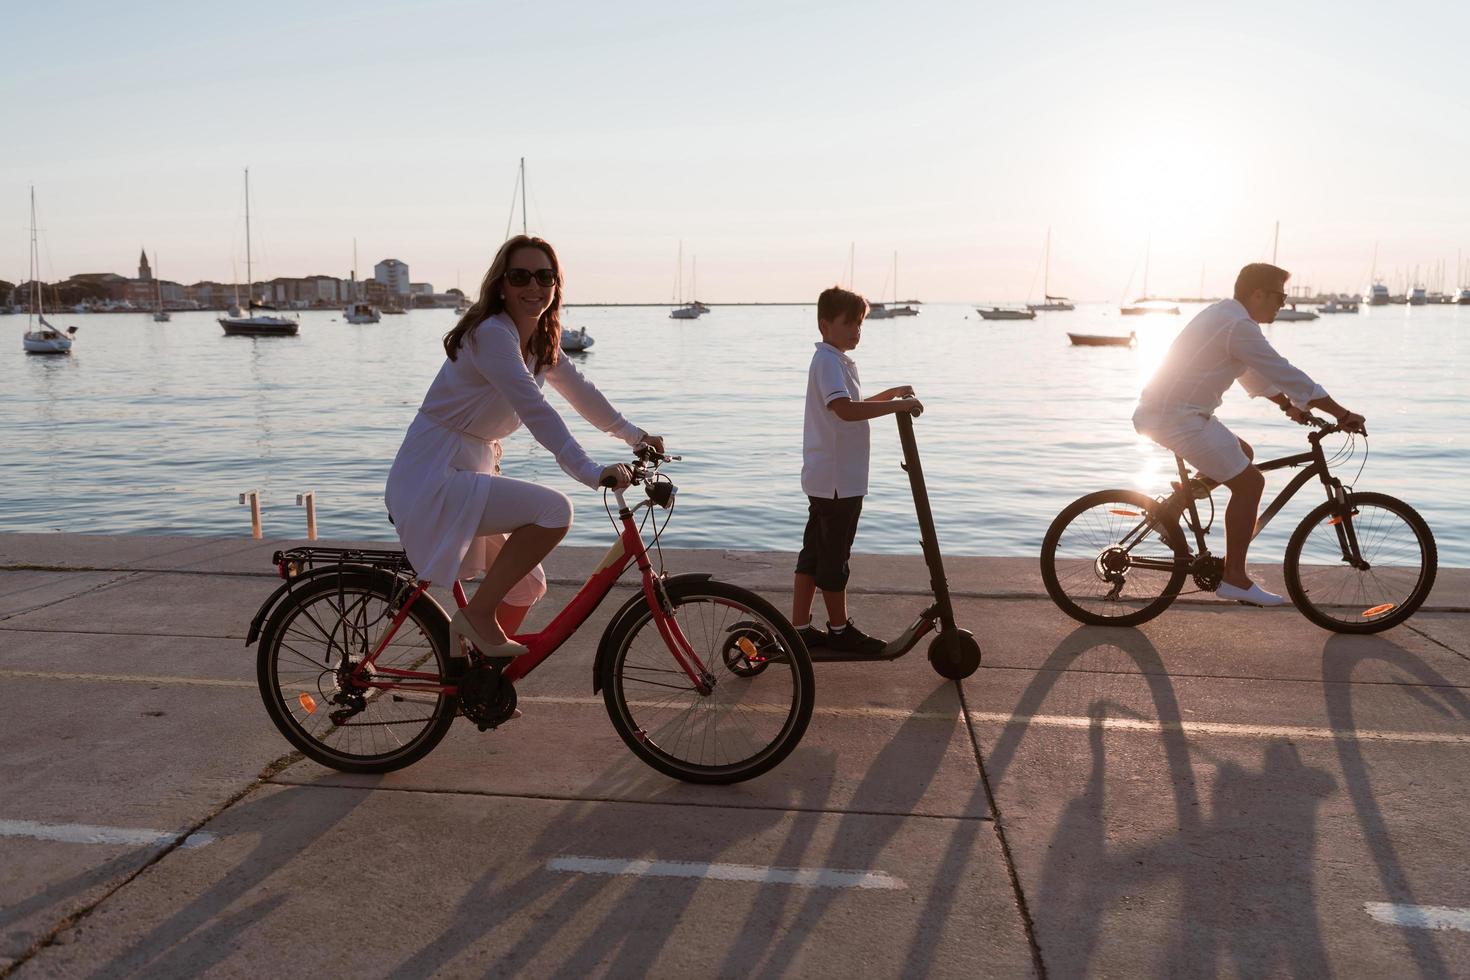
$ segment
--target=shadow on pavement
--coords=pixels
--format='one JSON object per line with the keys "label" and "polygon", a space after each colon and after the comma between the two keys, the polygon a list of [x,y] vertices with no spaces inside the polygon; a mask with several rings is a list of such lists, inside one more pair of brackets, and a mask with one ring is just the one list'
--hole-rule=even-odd
{"label": "shadow on pavement", "polygon": [[[1432,686],[1432,690],[1414,692],[1421,702],[1425,701],[1442,714],[1470,721],[1470,697],[1414,654],[1382,638],[1333,635],[1323,648],[1323,675],[1326,682],[1326,708],[1333,729],[1356,731],[1351,684],[1352,675],[1359,665],[1374,660],[1403,670],[1414,683]],[[1382,901],[1398,904],[1420,904],[1406,875],[1372,787],[1369,769],[1359,741],[1340,739],[1336,743],[1344,781],[1383,890]],[[1433,931],[1421,929],[1398,929],[1397,934],[1403,940],[1421,976],[1437,979],[1451,977],[1451,971],[1435,942]]]}

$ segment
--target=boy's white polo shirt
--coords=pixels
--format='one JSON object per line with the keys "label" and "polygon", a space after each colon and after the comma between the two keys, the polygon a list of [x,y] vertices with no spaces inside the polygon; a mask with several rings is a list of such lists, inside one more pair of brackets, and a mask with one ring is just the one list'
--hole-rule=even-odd
{"label": "boy's white polo shirt", "polygon": [[805,410],[803,467],[801,479],[803,491],[809,496],[822,498],[863,496],[867,493],[870,449],[869,425],[867,421],[844,421],[827,407],[834,399],[846,397],[855,402],[861,400],[857,365],[843,352],[825,342],[817,342],[810,366]]}

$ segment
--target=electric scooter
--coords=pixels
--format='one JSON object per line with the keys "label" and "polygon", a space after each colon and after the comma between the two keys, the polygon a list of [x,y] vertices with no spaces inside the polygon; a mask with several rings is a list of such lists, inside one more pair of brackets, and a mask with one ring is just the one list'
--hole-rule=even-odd
{"label": "electric scooter", "polygon": [[972,633],[956,625],[921,463],[913,429],[913,415],[907,411],[895,414],[904,456],[902,467],[908,474],[921,536],[923,554],[930,573],[934,602],[922,611],[914,622],[878,654],[860,655],[818,647],[808,650],[812,663],[827,662],[887,661],[904,656],[929,632],[938,628],[938,633],[928,647],[928,657],[931,665],[938,674],[949,679],[962,679],[973,674],[981,662],[981,650]]}

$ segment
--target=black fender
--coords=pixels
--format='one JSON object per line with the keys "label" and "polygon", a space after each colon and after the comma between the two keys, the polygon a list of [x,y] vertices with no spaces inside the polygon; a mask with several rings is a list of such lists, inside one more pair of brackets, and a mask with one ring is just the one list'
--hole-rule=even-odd
{"label": "black fender", "polygon": [[[268,616],[284,597],[310,580],[318,577],[335,575],[346,572],[363,573],[382,577],[385,593],[399,585],[398,577],[382,569],[368,565],[348,564],[325,564],[290,578],[267,598],[252,620],[245,642],[247,648],[255,643]],[[443,622],[442,633],[447,636],[449,617],[443,608],[426,590],[418,599],[418,603],[427,603],[431,611],[436,613]]]}
{"label": "black fender", "polygon": [[[593,665],[593,693],[601,692],[601,672],[605,660],[611,656],[619,638],[631,625],[640,608],[646,606],[641,580],[638,591],[623,604],[611,618],[599,641]],[[688,573],[664,578],[663,585],[667,590],[682,584],[691,584],[709,580],[714,576],[710,573]]]}

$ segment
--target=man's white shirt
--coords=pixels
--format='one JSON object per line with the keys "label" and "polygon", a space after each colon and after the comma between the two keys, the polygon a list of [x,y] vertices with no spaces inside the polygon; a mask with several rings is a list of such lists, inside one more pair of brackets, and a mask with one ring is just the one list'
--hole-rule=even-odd
{"label": "man's white shirt", "polygon": [[1276,352],[1239,300],[1227,299],[1209,306],[1194,317],[1176,337],[1158,370],[1142,392],[1135,418],[1165,419],[1190,414],[1209,416],[1221,405],[1225,391],[1237,380],[1251,397],[1267,397],[1283,394],[1298,408],[1305,410],[1311,401],[1327,396],[1326,390]]}

